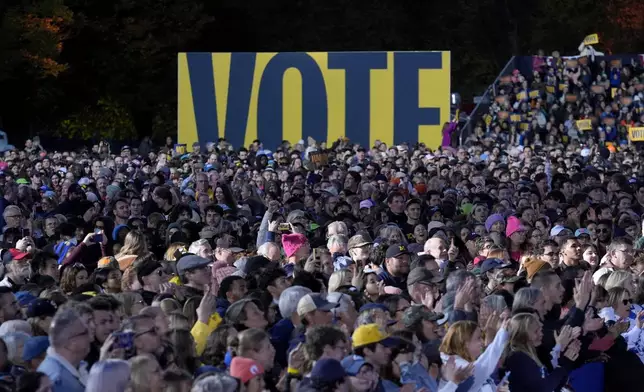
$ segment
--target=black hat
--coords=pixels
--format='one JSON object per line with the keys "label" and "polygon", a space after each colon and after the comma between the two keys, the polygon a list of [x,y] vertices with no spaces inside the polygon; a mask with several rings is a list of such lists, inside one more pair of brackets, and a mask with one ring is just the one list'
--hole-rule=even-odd
{"label": "black hat", "polygon": [[388,258],[393,258],[401,256],[401,255],[410,254],[405,244],[395,244],[388,247],[386,253],[385,257]]}
{"label": "black hat", "polygon": [[55,305],[49,300],[41,298],[37,298],[30,303],[27,309],[26,315],[28,318],[39,317],[53,317],[57,310]]}

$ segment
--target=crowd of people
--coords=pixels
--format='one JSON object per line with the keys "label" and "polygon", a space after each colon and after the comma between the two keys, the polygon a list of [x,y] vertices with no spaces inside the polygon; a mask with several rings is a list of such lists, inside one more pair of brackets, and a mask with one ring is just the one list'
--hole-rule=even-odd
{"label": "crowd of people", "polygon": [[[106,141],[81,151],[63,151],[30,139],[22,149],[9,151],[0,161],[0,277],[0,391],[33,392],[142,392],[379,391],[469,392],[640,391],[644,382],[644,235],[644,172],[635,143],[628,142],[628,127],[642,125],[641,64],[613,65],[587,59],[570,60],[535,57],[534,74],[526,78],[517,71],[498,86],[499,97],[462,147],[431,150],[422,144],[358,146],[343,138],[329,145],[311,140],[283,144],[269,151],[258,140],[246,148],[234,148],[224,140],[192,145],[192,152],[182,153],[169,137],[161,148],[145,138],[136,149],[125,145],[116,153]],[[577,120],[592,119],[592,129],[580,131]]]}

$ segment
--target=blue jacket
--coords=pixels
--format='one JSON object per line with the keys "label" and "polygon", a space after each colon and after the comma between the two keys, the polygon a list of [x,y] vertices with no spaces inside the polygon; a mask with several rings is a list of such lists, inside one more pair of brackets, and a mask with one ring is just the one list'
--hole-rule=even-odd
{"label": "blue jacket", "polygon": [[57,359],[48,354],[38,368],[39,371],[47,375],[51,380],[53,385],[52,390],[54,392],[85,392],[85,385],[73,374]]}
{"label": "blue jacket", "polygon": [[391,286],[396,287],[406,292],[407,289],[406,278],[397,278],[393,276],[387,271],[384,269],[378,274],[378,278],[384,282],[385,286]]}
{"label": "blue jacket", "polygon": [[227,299],[221,298],[216,298],[216,311],[221,317],[223,319],[227,310],[230,305],[230,303]]}
{"label": "blue jacket", "polygon": [[295,327],[290,319],[283,319],[279,321],[269,329],[270,340],[276,350],[275,357],[276,362],[284,368],[288,365],[288,352],[289,346]]}

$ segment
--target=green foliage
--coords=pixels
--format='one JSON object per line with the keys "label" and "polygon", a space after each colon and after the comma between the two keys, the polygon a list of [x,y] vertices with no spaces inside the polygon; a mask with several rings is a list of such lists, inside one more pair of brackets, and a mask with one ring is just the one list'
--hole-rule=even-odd
{"label": "green foliage", "polygon": [[110,98],[105,98],[98,101],[95,105],[85,107],[81,112],[77,113],[62,121],[56,135],[74,139],[81,139],[86,140],[90,139],[125,140],[133,140],[136,136],[136,130],[130,114],[125,108]]}
{"label": "green foliage", "polygon": [[4,0],[0,2],[0,90],[7,93],[0,95],[0,117],[13,139],[16,129],[31,129],[38,133],[55,132],[72,137],[106,136],[125,139],[134,135],[152,135],[161,138],[176,131],[176,54],[183,51],[240,52],[382,50],[450,50],[452,54],[452,87],[466,99],[483,91],[512,55],[560,50],[564,54],[573,54],[585,34],[601,33],[600,50],[610,49],[614,53],[641,48],[644,43],[643,4],[642,0],[608,0],[604,3],[588,0],[454,0],[450,2],[382,0],[348,2],[344,0],[298,0],[294,1],[234,0],[200,1],[192,0]]}

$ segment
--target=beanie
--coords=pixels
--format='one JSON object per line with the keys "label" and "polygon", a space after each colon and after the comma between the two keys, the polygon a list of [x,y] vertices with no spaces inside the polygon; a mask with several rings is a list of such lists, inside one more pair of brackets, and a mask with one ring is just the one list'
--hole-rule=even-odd
{"label": "beanie", "polygon": [[286,234],[282,235],[282,244],[286,257],[290,257],[294,255],[301,247],[307,243],[307,239],[304,235],[296,233]]}
{"label": "beanie", "polygon": [[245,384],[253,378],[257,376],[260,376],[265,373],[263,368],[260,364],[250,358],[238,357],[233,357],[230,366],[230,375],[238,379]]}
{"label": "beanie", "polygon": [[492,226],[496,223],[500,221],[504,221],[503,215],[499,214],[492,214],[486,219],[485,223],[485,227],[488,232],[488,234],[491,230]]}
{"label": "beanie", "polygon": [[506,229],[506,237],[509,237],[516,232],[523,231],[524,231],[524,229],[520,221],[517,217],[511,215],[508,219]]}

